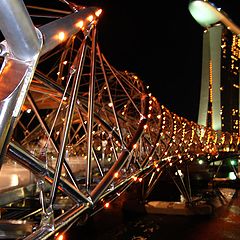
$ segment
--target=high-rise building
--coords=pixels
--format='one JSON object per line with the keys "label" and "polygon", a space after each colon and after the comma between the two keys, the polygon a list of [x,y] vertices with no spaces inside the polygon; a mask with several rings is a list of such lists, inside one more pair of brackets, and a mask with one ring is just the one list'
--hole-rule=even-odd
{"label": "high-rise building", "polygon": [[220,130],[234,134],[240,135],[239,132],[239,113],[240,93],[239,88],[240,72],[240,38],[234,34],[221,24],[217,24],[206,29],[203,34],[203,44],[202,67],[202,73],[201,86],[200,101],[198,119],[198,124],[210,127],[216,130]]}

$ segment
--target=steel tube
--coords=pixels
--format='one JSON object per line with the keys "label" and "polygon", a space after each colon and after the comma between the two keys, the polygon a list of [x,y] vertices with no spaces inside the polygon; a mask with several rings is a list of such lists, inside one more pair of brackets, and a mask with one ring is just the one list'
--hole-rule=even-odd
{"label": "steel tube", "polygon": [[[79,10],[78,12],[71,14],[67,16],[54,21],[40,27],[39,28],[39,29],[43,35],[44,40],[44,44],[40,54],[41,57],[43,55],[54,48],[58,45],[77,33],[81,30],[78,26],[77,24],[79,21],[83,21],[83,25],[84,29],[88,29],[88,28],[91,24],[91,23],[88,19],[89,15],[90,16],[94,17],[92,21],[96,20],[97,16],[96,18],[95,12],[99,9],[95,7],[90,7],[88,8]],[[62,33],[62,35],[63,39],[59,39],[59,34]]]}
{"label": "steel tube", "polygon": [[64,158],[64,156],[68,139],[68,135],[70,130],[72,119],[77,98],[78,91],[80,83],[81,75],[82,75],[83,63],[85,58],[86,42],[86,37],[85,39],[82,43],[81,48],[79,52],[78,63],[78,65],[76,73],[71,91],[69,103],[69,106],[67,110],[64,124],[62,137],[60,146],[59,151],[59,153],[56,165],[53,182],[51,191],[50,196],[49,206],[52,206],[56,197],[57,185],[58,187],[60,177],[61,175],[61,170]]}
{"label": "steel tube", "polygon": [[19,59],[24,60],[32,60],[33,56],[40,52],[41,45],[41,41],[38,37],[37,32],[34,26],[25,6],[22,0],[1,0],[0,15],[0,28],[14,56]]}
{"label": "steel tube", "polygon": [[96,46],[96,25],[94,25],[92,31],[92,43],[91,66],[90,79],[89,86],[89,90],[88,109],[88,119],[87,138],[87,158],[86,185],[88,190],[89,190],[91,182],[91,170],[92,166],[91,161],[92,161],[93,143],[92,135],[93,125],[94,102],[95,92],[95,66]]}

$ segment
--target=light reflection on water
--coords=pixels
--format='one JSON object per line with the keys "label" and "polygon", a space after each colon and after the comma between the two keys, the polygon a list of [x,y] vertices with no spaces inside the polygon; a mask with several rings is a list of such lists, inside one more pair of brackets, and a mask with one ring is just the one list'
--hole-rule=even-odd
{"label": "light reflection on water", "polygon": [[240,196],[236,195],[230,205],[225,205],[217,209],[212,215],[204,216],[184,216],[162,215],[131,212],[123,212],[114,205],[109,210],[104,210],[83,226],[75,228],[68,232],[67,240],[73,240],[77,239],[82,240],[176,240],[194,240],[239,240],[240,232],[240,214],[239,210],[240,202]]}

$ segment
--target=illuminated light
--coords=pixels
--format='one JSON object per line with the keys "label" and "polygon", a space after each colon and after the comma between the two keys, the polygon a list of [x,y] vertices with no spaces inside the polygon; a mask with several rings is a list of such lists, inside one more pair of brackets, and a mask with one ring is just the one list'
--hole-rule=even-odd
{"label": "illuminated light", "polygon": [[90,22],[94,21],[93,20],[93,15],[91,15],[87,17],[87,20]]}
{"label": "illuminated light", "polygon": [[135,176],[132,177],[134,181],[137,181],[137,177]]}
{"label": "illuminated light", "polygon": [[160,168],[155,169],[157,170],[158,173],[160,170]]}
{"label": "illuminated light", "polygon": [[177,172],[175,172],[175,175],[179,175],[181,178],[183,175],[183,174],[181,170],[177,170]]}
{"label": "illuminated light", "polygon": [[57,75],[60,75],[60,72],[57,72]]}
{"label": "illuminated light", "polygon": [[119,177],[119,173],[117,171],[115,174],[114,172],[114,177],[117,178]]}
{"label": "illuminated light", "polygon": [[64,238],[63,234],[61,234],[57,236],[56,240],[63,240]]}
{"label": "illuminated light", "polygon": [[141,181],[144,179],[140,178],[138,180],[139,182],[143,182]]}
{"label": "illuminated light", "polygon": [[83,28],[84,24],[83,20],[80,21],[76,23],[76,27],[80,28],[81,30]]}
{"label": "illuminated light", "polygon": [[200,159],[198,162],[201,166],[204,162],[203,161],[203,160]]}
{"label": "illuminated light", "polygon": [[63,96],[63,100],[66,101],[67,99],[66,95],[64,98]]}
{"label": "illuminated light", "polygon": [[230,162],[232,166],[236,165],[236,161],[232,160]]}
{"label": "illuminated light", "polygon": [[236,180],[236,176],[234,172],[229,172],[229,176],[228,174],[230,180]]}
{"label": "illuminated light", "polygon": [[61,42],[62,41],[65,39],[65,33],[63,32],[59,32],[58,34],[58,38]]}
{"label": "illuminated light", "polygon": [[137,143],[133,145],[133,149],[136,149],[137,147]]}
{"label": "illuminated light", "polygon": [[157,148],[160,144],[159,141],[158,143],[156,143]]}
{"label": "illuminated light", "polygon": [[100,151],[101,150],[101,146],[98,146],[97,149],[97,151]]}
{"label": "illuminated light", "polygon": [[98,9],[95,13],[95,14],[98,18],[101,14],[102,13],[102,9]]}
{"label": "illuminated light", "polygon": [[64,77],[62,77],[61,80],[64,80]]}
{"label": "illuminated light", "polygon": [[113,106],[113,103],[109,103],[108,106],[111,107]]}
{"label": "illuminated light", "polygon": [[149,160],[152,160],[152,156],[151,157],[150,155]]}
{"label": "illuminated light", "polygon": [[30,108],[26,110],[27,113],[31,113],[31,109]]}
{"label": "illuminated light", "polygon": [[104,206],[105,208],[109,208],[110,204],[111,203],[105,203]]}
{"label": "illuminated light", "polygon": [[221,17],[221,16],[220,12],[215,9],[214,6],[209,3],[205,1],[194,1],[189,4],[189,10],[194,19],[201,25],[205,27],[211,26],[211,25],[216,23],[216,22],[220,21]]}
{"label": "illuminated light", "polygon": [[148,125],[144,125],[144,126],[145,131],[148,127]]}
{"label": "illuminated light", "polygon": [[18,186],[19,182],[19,178],[17,174],[14,174],[10,175],[10,186],[13,187]]}
{"label": "illuminated light", "polygon": [[148,114],[148,118],[151,118],[151,114]]}
{"label": "illuminated light", "polygon": [[63,64],[66,65],[67,63],[67,61],[64,61]]}
{"label": "illuminated light", "polygon": [[161,117],[161,115],[157,115],[157,118],[160,119]]}

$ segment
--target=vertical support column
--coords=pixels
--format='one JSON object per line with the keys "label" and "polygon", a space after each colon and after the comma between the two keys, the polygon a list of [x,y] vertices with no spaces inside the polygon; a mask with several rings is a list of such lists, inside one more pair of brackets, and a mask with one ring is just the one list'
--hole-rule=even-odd
{"label": "vertical support column", "polygon": [[203,43],[202,62],[202,72],[201,81],[200,100],[199,107],[198,120],[198,124],[200,125],[207,126],[208,109],[209,95],[209,74],[210,76],[209,67],[210,62],[209,43],[209,34],[208,32],[204,32],[203,35]]}
{"label": "vertical support column", "polygon": [[[207,126],[208,118],[208,105],[211,100],[212,106],[211,120],[212,125],[211,127],[215,130],[221,130],[221,117],[220,113],[221,107],[221,94],[220,90],[221,82],[221,44],[222,26],[218,25],[210,28],[205,32],[204,31],[203,40],[202,75],[201,86],[200,101],[198,119],[198,124],[202,125]],[[210,79],[212,82],[210,91],[209,92],[210,83]],[[211,63],[211,69],[209,68]]]}
{"label": "vertical support column", "polygon": [[209,30],[210,32],[210,52],[212,63],[212,126],[214,130],[221,130],[222,128],[221,126],[222,124],[220,112],[221,108],[221,94],[220,90],[221,84],[221,44],[222,30],[223,26],[219,25],[214,27],[213,27]]}

